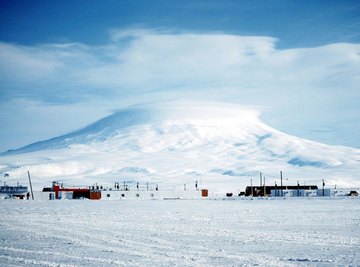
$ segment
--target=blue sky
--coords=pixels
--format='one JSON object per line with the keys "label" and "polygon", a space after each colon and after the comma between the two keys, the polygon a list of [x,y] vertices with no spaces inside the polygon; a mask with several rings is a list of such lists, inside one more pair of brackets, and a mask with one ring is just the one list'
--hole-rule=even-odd
{"label": "blue sky", "polygon": [[297,136],[331,144],[360,147],[357,133],[360,129],[360,87],[360,1],[157,1],[150,1],[0,1],[0,122],[2,126],[0,150],[5,150],[72,131],[111,113],[115,109],[140,102],[181,98],[229,101],[256,107],[262,111],[262,119],[275,128]]}

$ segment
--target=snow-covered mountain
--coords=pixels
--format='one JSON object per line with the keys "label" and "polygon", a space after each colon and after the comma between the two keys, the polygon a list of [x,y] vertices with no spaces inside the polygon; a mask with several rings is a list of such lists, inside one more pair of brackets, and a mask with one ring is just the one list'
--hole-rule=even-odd
{"label": "snow-covered mountain", "polygon": [[161,187],[182,187],[186,183],[189,188],[196,182],[215,191],[243,190],[252,178],[255,185],[259,183],[259,172],[263,173],[268,184],[280,183],[279,174],[281,169],[284,174],[284,184],[320,184],[324,178],[327,185],[348,186],[360,186],[360,149],[326,145],[288,135],[272,128],[260,121],[258,111],[233,104],[179,101],[133,106],[121,110],[78,131],[48,140],[35,143],[16,150],[12,150],[1,154],[0,161],[0,173],[10,173],[12,177],[25,177],[28,170],[32,173],[35,187],[47,186],[55,179],[71,185],[91,185],[96,183],[111,187],[116,182],[124,181],[157,184]]}

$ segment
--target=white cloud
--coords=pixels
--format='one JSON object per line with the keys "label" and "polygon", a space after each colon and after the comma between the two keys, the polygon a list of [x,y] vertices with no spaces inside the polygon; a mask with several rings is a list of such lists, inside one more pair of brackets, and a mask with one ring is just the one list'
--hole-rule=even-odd
{"label": "white cloud", "polygon": [[[51,102],[87,101],[88,98],[99,98],[98,103],[127,98],[131,104],[138,98],[148,97],[150,101],[163,96],[180,96],[222,100],[262,106],[274,111],[288,127],[291,120],[296,119],[299,125],[306,125],[312,115],[318,122],[326,114],[338,121],[344,119],[338,115],[336,110],[347,109],[349,113],[360,113],[360,109],[357,103],[360,98],[358,87],[360,83],[360,44],[340,43],[318,47],[280,50],[276,47],[277,39],[271,37],[255,36],[241,36],[217,33],[211,34],[177,33],[144,29],[129,29],[127,30],[112,30],[109,43],[102,46],[91,46],[77,43],[65,44],[51,44],[32,46],[23,46],[5,43],[0,43],[0,72],[1,100],[20,97]],[[308,126],[316,129],[316,124]],[[341,116],[348,116],[343,111]]]}
{"label": "white cloud", "polygon": [[[359,57],[360,46],[353,44],[337,44],[315,48],[282,50],[276,49],[276,39],[269,37],[246,37],[223,34],[191,34],[187,33],[173,34],[134,29],[134,30],[112,32],[112,42],[105,46],[92,47],[80,44],[54,44],[31,47],[20,46],[2,43],[0,57],[3,61],[1,76],[2,84],[20,83],[17,90],[23,90],[21,85],[27,84],[30,88],[43,83],[42,79],[46,80],[46,92],[51,87],[60,87],[73,95],[78,90],[80,95],[84,93],[83,89],[90,94],[112,94],[113,96],[122,95],[123,90],[134,93],[165,89],[169,90],[216,87],[220,89],[228,87],[237,88],[239,92],[255,87],[266,93],[280,88],[290,90],[299,88],[317,90],[330,79],[334,83],[339,79],[341,83],[345,81],[350,88],[359,76]],[[70,86],[72,90],[65,90]]]}
{"label": "white cloud", "polygon": [[24,82],[35,81],[38,79],[42,79],[48,75],[61,65],[61,62],[57,61],[54,56],[41,49],[4,43],[0,43],[0,60],[2,63],[0,68],[1,72],[1,76],[2,80],[9,82],[13,82],[19,80]]}

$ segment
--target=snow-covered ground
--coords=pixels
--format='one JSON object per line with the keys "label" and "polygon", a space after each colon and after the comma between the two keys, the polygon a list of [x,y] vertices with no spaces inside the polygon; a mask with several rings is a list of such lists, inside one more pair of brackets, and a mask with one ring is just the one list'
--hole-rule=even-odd
{"label": "snow-covered ground", "polygon": [[196,200],[144,200],[90,201],[86,200],[60,201],[36,201],[0,200],[2,215],[0,219],[0,266],[189,266],[360,266],[360,198],[327,198],[296,199]]}

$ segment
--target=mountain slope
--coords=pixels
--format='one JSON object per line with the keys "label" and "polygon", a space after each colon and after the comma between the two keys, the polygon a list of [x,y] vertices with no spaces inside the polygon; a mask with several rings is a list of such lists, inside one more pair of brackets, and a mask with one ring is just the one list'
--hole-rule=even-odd
{"label": "mountain slope", "polygon": [[9,172],[20,177],[28,168],[35,178],[37,186],[41,187],[55,179],[78,185],[88,185],[99,183],[111,186],[115,182],[130,181],[143,183],[147,182],[159,184],[164,187],[181,186],[185,183],[193,184],[197,180],[214,191],[237,190],[250,183],[250,178],[257,182],[260,171],[264,173],[268,184],[279,183],[279,171],[283,170],[289,184],[294,184],[299,180],[301,184],[306,183],[319,184],[322,179],[326,179],[327,184],[342,186],[359,186],[360,150],[344,147],[329,146],[287,135],[272,128],[261,122],[258,111],[231,104],[199,102],[169,102],[165,103],[134,106],[121,110],[82,129],[75,132],[4,153],[0,156],[1,172]]}

